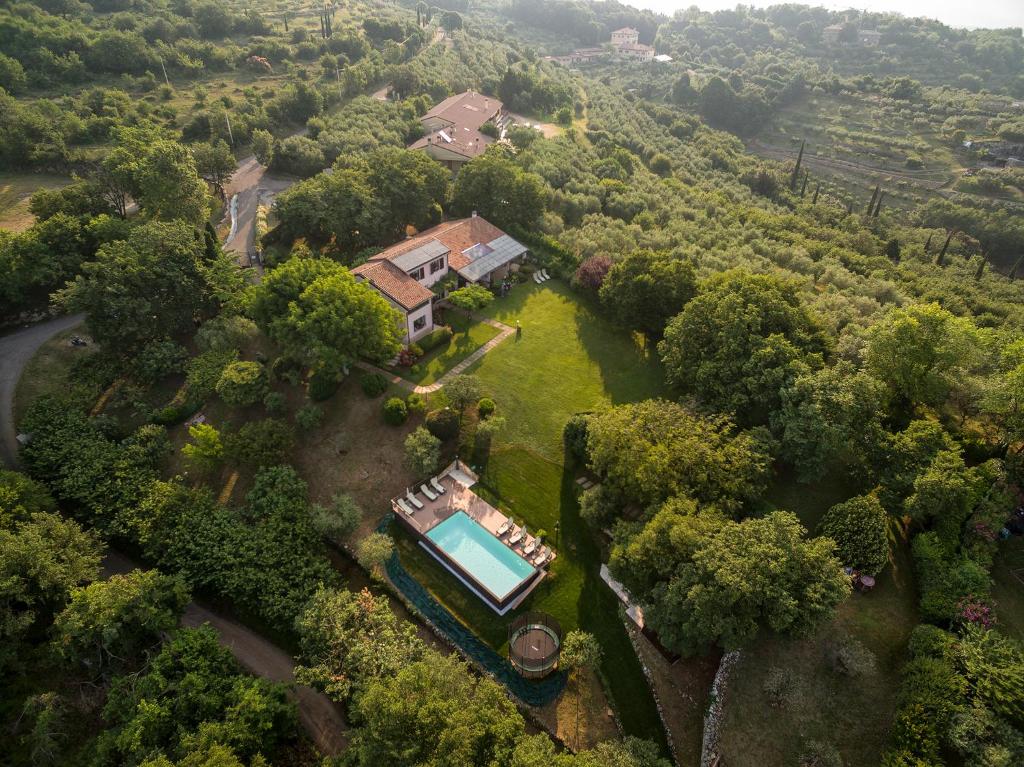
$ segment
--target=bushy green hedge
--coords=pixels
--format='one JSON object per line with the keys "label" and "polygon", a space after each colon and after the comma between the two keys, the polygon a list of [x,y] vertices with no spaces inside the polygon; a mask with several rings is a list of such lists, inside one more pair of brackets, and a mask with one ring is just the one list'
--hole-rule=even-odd
{"label": "bushy green hedge", "polygon": [[365,395],[372,398],[382,395],[388,389],[388,381],[386,377],[378,373],[366,373],[360,379],[360,385]]}
{"label": "bushy green hedge", "polygon": [[986,599],[990,591],[990,576],[985,568],[963,555],[949,553],[939,540],[937,533],[931,531],[917,535],[912,544],[914,567],[920,593],[920,610],[922,619],[941,625],[949,625],[955,617],[958,603],[967,597]]}
{"label": "bushy green hedge", "polygon": [[383,414],[385,422],[390,425],[397,426],[402,424],[407,420],[408,414],[408,410],[405,401],[397,397],[392,397],[387,400],[383,407]]}
{"label": "bushy green hedge", "polygon": [[449,343],[453,336],[453,330],[448,326],[439,326],[431,332],[417,341],[418,345],[425,353],[445,344]]}
{"label": "bushy green hedge", "polygon": [[426,428],[438,439],[445,441],[455,438],[458,434],[460,425],[458,414],[453,410],[448,408],[432,411],[426,415]]}
{"label": "bushy green hedge", "polygon": [[318,368],[310,377],[308,383],[308,392],[310,399],[317,402],[329,399],[337,390],[340,384],[339,376],[336,372],[323,368]]}

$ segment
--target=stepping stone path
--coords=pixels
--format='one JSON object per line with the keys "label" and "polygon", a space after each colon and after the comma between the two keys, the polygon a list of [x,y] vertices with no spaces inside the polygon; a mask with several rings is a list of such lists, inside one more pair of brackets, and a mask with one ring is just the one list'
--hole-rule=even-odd
{"label": "stepping stone path", "polygon": [[582,476],[576,479],[576,483],[585,490],[595,487],[595,483],[589,478],[585,476]]}

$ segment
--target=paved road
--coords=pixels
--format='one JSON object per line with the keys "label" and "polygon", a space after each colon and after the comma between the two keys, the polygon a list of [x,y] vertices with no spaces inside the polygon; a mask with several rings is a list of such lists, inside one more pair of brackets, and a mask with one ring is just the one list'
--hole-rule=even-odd
{"label": "paved road", "polygon": [[[284,651],[248,628],[215,613],[198,603],[193,602],[186,606],[181,622],[182,626],[193,627],[209,624],[217,633],[221,644],[228,648],[243,667],[256,676],[290,685],[287,694],[297,702],[300,723],[324,755],[337,755],[347,747],[347,725],[339,707],[324,695],[308,687],[296,685],[293,673],[294,659]],[[103,569],[104,577],[119,573],[126,573],[139,568],[136,563],[114,550],[108,550]]]}
{"label": "paved road", "polygon": [[60,317],[14,331],[0,337],[0,456],[6,465],[13,468],[17,467],[17,457],[18,447],[13,412],[13,404],[16,387],[25,366],[39,348],[53,336],[82,322],[84,314]]}
{"label": "paved road", "polygon": [[[249,156],[239,162],[230,182],[225,189],[228,200],[237,194],[237,229],[233,238],[224,244],[224,249],[246,263],[244,256],[253,248],[255,240],[255,220],[261,194],[272,195],[285,190],[297,181],[293,178],[272,175],[258,162],[254,156]],[[303,135],[307,131],[303,130],[294,135]]]}

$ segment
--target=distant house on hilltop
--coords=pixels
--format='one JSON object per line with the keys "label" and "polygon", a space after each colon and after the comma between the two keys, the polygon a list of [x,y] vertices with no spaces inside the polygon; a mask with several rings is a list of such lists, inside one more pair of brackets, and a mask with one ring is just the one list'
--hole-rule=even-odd
{"label": "distant house on hilltop", "polygon": [[485,151],[494,139],[479,130],[485,123],[493,123],[501,130],[505,120],[502,102],[474,91],[469,91],[444,99],[419,119],[426,134],[408,147],[412,150],[421,150],[456,173],[462,165]]}
{"label": "distant house on hilltop", "polygon": [[860,30],[858,33],[858,40],[861,45],[865,47],[878,47],[880,43],[881,33],[874,30]]}
{"label": "distant house on hilltop", "polygon": [[613,47],[618,48],[628,45],[637,45],[639,42],[639,32],[636,28],[627,27],[616,30],[611,33],[611,43]]}
{"label": "distant house on hilltop", "polygon": [[822,32],[822,39],[827,44],[835,44],[839,42],[843,31],[843,25],[839,24],[834,24],[824,28]]}
{"label": "distant house on hilltop", "polygon": [[403,315],[404,343],[410,343],[432,331],[434,327],[432,306],[436,297],[431,288],[454,271],[460,285],[471,283],[489,285],[504,278],[527,253],[526,247],[475,213],[471,217],[443,223],[386,249],[351,271],[357,280],[367,282]]}

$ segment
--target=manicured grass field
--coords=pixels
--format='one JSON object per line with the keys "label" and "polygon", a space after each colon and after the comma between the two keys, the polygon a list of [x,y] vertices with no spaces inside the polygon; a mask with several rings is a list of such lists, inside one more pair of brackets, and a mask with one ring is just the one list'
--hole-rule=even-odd
{"label": "manicured grass field", "polygon": [[61,332],[43,344],[27,364],[15,390],[13,406],[15,425],[19,423],[31,404],[40,397],[47,395],[59,395],[67,393],[72,386],[69,374],[72,364],[77,360],[95,353],[97,347],[93,344],[83,347],[70,346],[69,339],[75,335],[86,336],[84,325],[79,325],[74,328]]}
{"label": "manicured grass field", "polygon": [[567,419],[576,412],[594,410],[604,406],[664,395],[663,373],[657,357],[581,302],[579,296],[557,280],[538,285],[531,282],[516,287],[508,297],[495,300],[484,313],[512,327],[520,321],[522,335],[498,346],[466,372],[478,376],[509,422],[501,441],[521,445],[557,462],[562,456],[561,433]]}
{"label": "manicured grass field", "polygon": [[454,335],[448,344],[440,346],[425,353],[414,368],[396,367],[390,369],[396,374],[416,384],[423,385],[434,383],[460,362],[496,336],[500,331],[496,328],[484,322],[470,320],[466,315],[455,311],[446,311],[443,323],[451,326]]}
{"label": "manicured grass field", "polygon": [[[581,303],[578,297],[557,281],[542,285],[517,286],[510,296],[495,301],[486,314],[508,324],[522,323],[523,335],[500,344],[468,371],[480,378],[486,393],[493,398],[509,424],[483,464],[476,467],[482,480],[474,489],[484,498],[533,530],[544,529],[558,554],[546,579],[520,609],[541,609],[557,618],[565,631],[580,628],[596,635],[605,653],[601,671],[627,733],[666,743],[654,702],[621,620],[618,600],[598,576],[603,553],[579,516],[574,471],[566,467],[560,438],[563,426],[572,413],[663,394],[660,364],[633,341]],[[505,650],[507,625],[516,613],[498,617],[408,538],[399,535],[398,546],[402,562],[448,609],[498,651]]]}

